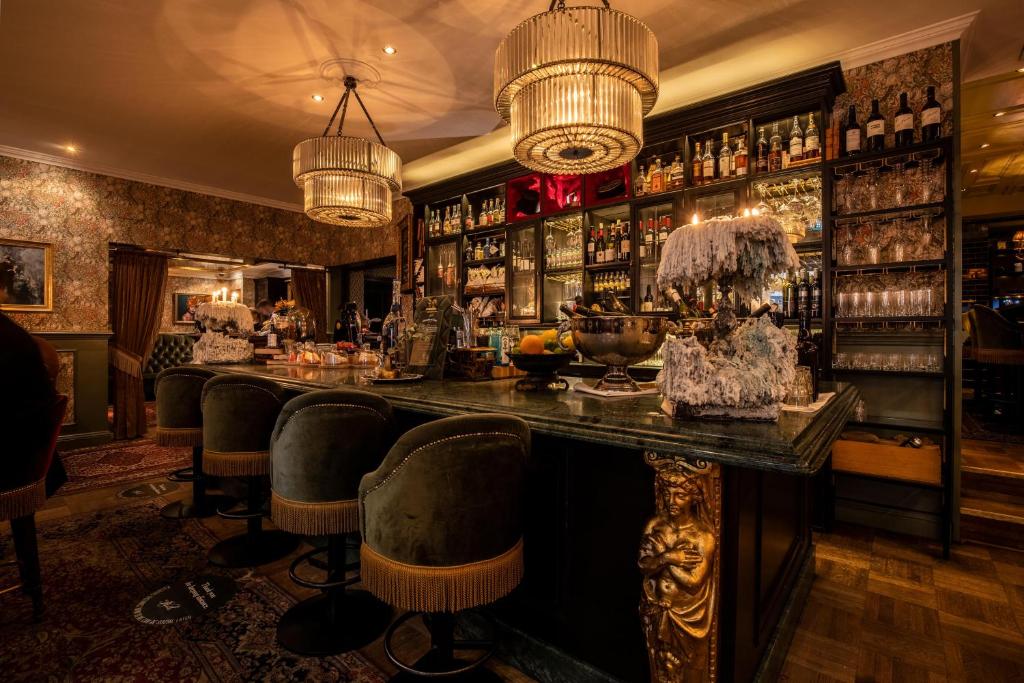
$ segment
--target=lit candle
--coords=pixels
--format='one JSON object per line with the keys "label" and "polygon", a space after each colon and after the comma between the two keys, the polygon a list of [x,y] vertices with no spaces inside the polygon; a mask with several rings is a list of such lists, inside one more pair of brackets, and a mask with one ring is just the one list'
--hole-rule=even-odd
{"label": "lit candle", "polygon": [[745,208],[743,212],[743,216],[746,217],[752,216],[751,215],[751,211],[749,208]]}
{"label": "lit candle", "polygon": [[215,302],[217,301],[218,293],[217,289],[212,292],[212,301]]}
{"label": "lit candle", "polygon": [[221,299],[219,300],[226,302],[227,300],[227,291],[226,287],[222,287],[221,290]]}
{"label": "lit candle", "polygon": [[231,299],[232,303],[237,303],[238,301],[239,296],[237,291],[233,291],[231,294]]}
{"label": "lit candle", "polygon": [[752,211],[752,215],[754,216],[758,216],[761,214],[760,213],[759,209],[755,207]]}
{"label": "lit candle", "polygon": [[691,223],[695,225],[699,223],[699,217],[697,213],[695,212],[692,216]]}

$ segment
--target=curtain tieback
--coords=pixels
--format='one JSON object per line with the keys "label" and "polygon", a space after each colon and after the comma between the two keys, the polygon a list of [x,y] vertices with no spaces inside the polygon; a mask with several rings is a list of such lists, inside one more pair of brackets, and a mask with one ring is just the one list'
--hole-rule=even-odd
{"label": "curtain tieback", "polygon": [[142,378],[142,357],[115,345],[110,345],[110,363],[118,370],[133,377]]}

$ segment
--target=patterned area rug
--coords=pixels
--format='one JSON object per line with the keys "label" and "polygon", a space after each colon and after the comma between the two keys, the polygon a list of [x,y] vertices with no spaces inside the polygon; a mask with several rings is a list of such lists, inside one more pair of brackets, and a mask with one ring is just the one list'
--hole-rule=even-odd
{"label": "patterned area rug", "polygon": [[[217,539],[193,519],[183,522],[160,519],[159,500],[41,523],[38,531],[47,612],[41,624],[32,623],[29,601],[19,595],[4,595],[0,621],[0,665],[4,681],[345,681],[351,683],[384,683],[385,677],[357,652],[329,658],[301,658],[278,648],[275,636],[277,619],[295,601],[269,580],[242,570],[219,570],[206,564],[206,551]],[[147,626],[136,621],[132,611],[138,602],[163,585],[205,573],[217,573],[235,578],[239,591],[225,606],[186,623],[168,626]],[[0,533],[0,556],[13,553],[6,525]],[[1,569],[0,586],[16,579],[12,569]]]}
{"label": "patterned area rug", "polygon": [[116,442],[98,447],[61,452],[60,456],[68,476],[68,481],[60,489],[57,495],[64,495],[102,488],[120,483],[132,482],[168,473],[177,469],[190,466],[192,458],[191,448],[169,448],[158,446],[152,441],[144,438],[130,441]]}
{"label": "patterned area rug", "polygon": [[[148,427],[152,427],[156,426],[156,411],[155,402],[146,402],[144,406],[145,407],[146,423]],[[108,404],[107,417],[108,424],[112,427],[113,425],[113,406]]]}

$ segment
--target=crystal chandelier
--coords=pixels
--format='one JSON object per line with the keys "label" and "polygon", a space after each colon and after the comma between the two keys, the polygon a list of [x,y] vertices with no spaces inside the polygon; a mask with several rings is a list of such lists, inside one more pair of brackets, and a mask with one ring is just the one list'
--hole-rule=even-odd
{"label": "crystal chandelier", "polygon": [[611,9],[608,0],[604,0],[603,7],[565,7],[565,0],[552,0],[549,10],[523,21],[501,42],[496,51],[494,89],[496,111],[511,124],[514,157],[527,168],[550,173],[591,173],[614,168],[632,160],[643,145],[643,116],[653,108],[658,96],[658,47],[656,37],[646,25],[628,14]]}
{"label": "crystal chandelier", "polygon": [[[344,80],[345,90],[321,136],[307,139],[297,144],[293,151],[293,180],[304,192],[304,208],[306,215],[319,222],[353,227],[381,227],[390,223],[392,215],[392,193],[401,191],[401,158],[387,146],[356,90],[357,80],[349,75]],[[342,134],[349,101],[353,94],[380,142]],[[329,135],[330,128],[341,111],[336,135]]]}

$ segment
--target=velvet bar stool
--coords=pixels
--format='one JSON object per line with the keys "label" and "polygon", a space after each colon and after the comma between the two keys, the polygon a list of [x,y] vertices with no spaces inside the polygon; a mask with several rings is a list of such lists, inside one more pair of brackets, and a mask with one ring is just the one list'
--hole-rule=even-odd
{"label": "velvet bar stool", "polygon": [[[358,568],[358,563],[346,564],[346,540],[359,532],[358,489],[361,476],[378,467],[394,439],[395,424],[389,402],[373,393],[352,389],[309,392],[287,402],[278,418],[271,442],[271,516],[276,526],[295,535],[327,536],[327,547],[306,552],[293,562],[288,573],[297,584],[322,591],[320,595],[300,602],[285,613],[278,624],[277,639],[286,649],[299,654],[318,656],[335,654],[360,648],[382,636],[390,620],[392,609],[365,591],[345,589],[359,580],[358,575],[346,578],[346,571]],[[326,581],[311,581],[297,575],[298,566],[326,552]],[[358,538],[354,539],[353,548],[358,548]]]}
{"label": "velvet bar stool", "polygon": [[257,376],[243,375],[221,375],[208,380],[202,390],[203,446],[202,470],[204,474],[221,477],[238,477],[246,480],[248,505],[243,512],[231,512],[221,509],[217,513],[226,518],[247,520],[247,532],[224,540],[212,547],[208,557],[212,564],[224,567],[250,567],[269,563],[285,557],[297,547],[299,538],[280,530],[269,531],[262,529],[266,488],[265,483],[270,471],[270,439],[283,403],[283,389],[275,382]]}
{"label": "velvet bar stool", "polygon": [[22,443],[27,445],[29,452],[13,453],[0,477],[0,521],[10,521],[20,581],[19,585],[0,589],[0,595],[20,587],[31,598],[34,618],[39,619],[43,613],[42,586],[34,513],[46,503],[46,477],[56,449],[57,440],[66,410],[68,396],[58,394],[48,415],[41,415],[38,424],[40,428]]}
{"label": "velvet bar stool", "polygon": [[167,518],[191,518],[212,516],[218,507],[227,503],[228,499],[219,496],[211,497],[206,494],[206,479],[202,472],[203,431],[202,396],[204,384],[216,374],[206,369],[185,366],[164,369],[157,376],[154,383],[157,415],[156,444],[166,447],[192,447],[192,465],[186,477],[183,470],[177,470],[168,477],[173,481],[190,481],[192,485],[192,499],[172,502],[161,509],[161,515]]}
{"label": "velvet bar stool", "polygon": [[[363,537],[361,548],[361,576],[364,587],[387,603],[407,612],[389,627],[384,642],[386,655],[401,671],[396,680],[453,675],[460,680],[498,680],[480,665],[494,652],[496,632],[492,621],[492,637],[486,641],[455,641],[455,613],[496,601],[518,586],[524,569],[521,512],[526,463],[530,446],[530,427],[520,418],[495,413],[444,418],[412,429],[398,440],[379,468],[363,477],[359,489],[360,513]],[[392,643],[397,628],[421,613],[431,635],[431,650],[413,665],[395,655]],[[456,650],[484,650],[484,654],[470,661],[456,657]]]}

